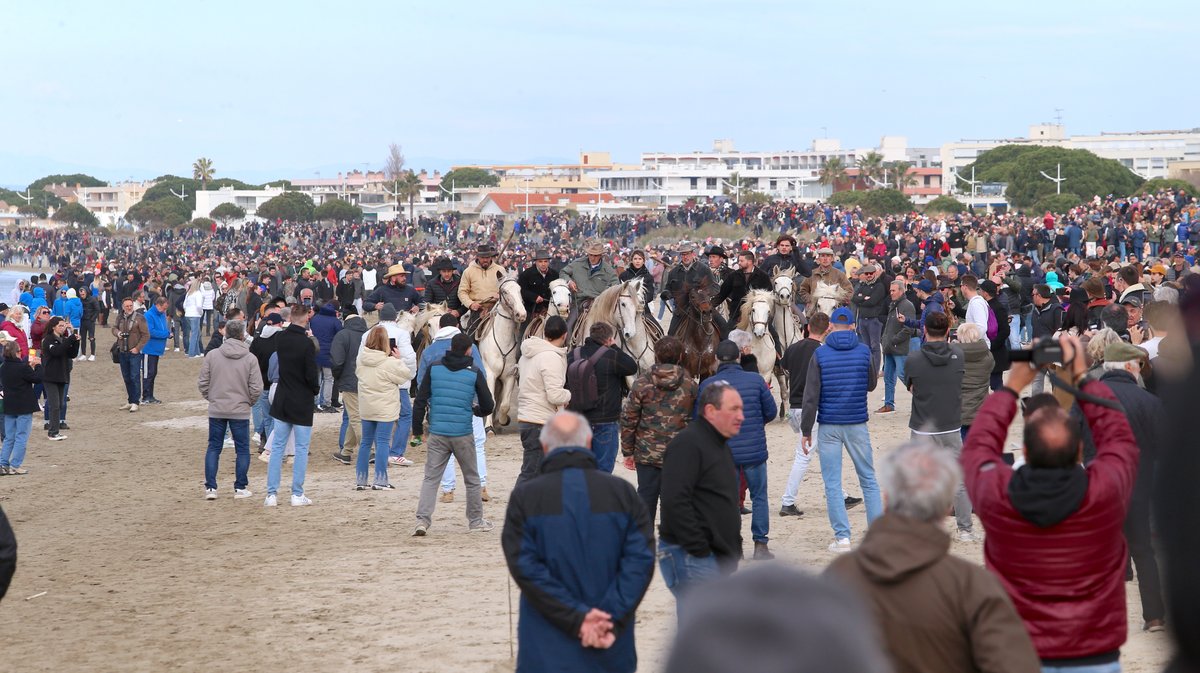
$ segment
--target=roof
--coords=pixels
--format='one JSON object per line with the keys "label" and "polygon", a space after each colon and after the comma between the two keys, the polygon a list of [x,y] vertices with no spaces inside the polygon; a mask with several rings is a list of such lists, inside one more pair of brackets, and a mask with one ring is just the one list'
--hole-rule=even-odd
{"label": "roof", "polygon": [[586,193],[513,193],[491,192],[482,199],[478,207],[481,211],[490,201],[506,214],[520,211],[528,203],[531,208],[535,207],[540,208],[577,205],[594,205],[597,201],[597,195],[602,203],[613,203],[614,199],[611,193],[604,192],[598,194],[594,192]]}

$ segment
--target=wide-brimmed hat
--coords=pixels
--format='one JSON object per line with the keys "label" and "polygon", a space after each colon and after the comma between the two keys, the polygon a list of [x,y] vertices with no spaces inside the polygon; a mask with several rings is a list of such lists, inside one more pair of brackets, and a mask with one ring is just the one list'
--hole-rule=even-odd
{"label": "wide-brimmed hat", "polygon": [[495,257],[498,253],[494,246],[490,244],[482,244],[477,247],[476,252],[476,257]]}
{"label": "wide-brimmed hat", "polygon": [[533,259],[534,261],[543,260],[550,260],[551,256],[549,250],[545,249],[538,249],[534,251]]}
{"label": "wide-brimmed hat", "polygon": [[676,247],[676,252],[681,254],[690,252],[694,252],[698,249],[695,243],[686,240],[680,242]]}
{"label": "wide-brimmed hat", "polygon": [[605,251],[603,242],[597,240],[591,240],[585,243],[584,250],[585,254],[592,255],[603,255]]}
{"label": "wide-brimmed hat", "polygon": [[384,276],[384,280],[396,275],[404,274],[407,275],[408,271],[401,262],[390,266],[387,272]]}
{"label": "wide-brimmed hat", "polygon": [[431,270],[437,272],[443,270],[456,270],[453,264],[447,257],[440,257],[431,265]]}
{"label": "wide-brimmed hat", "polygon": [[706,256],[715,255],[721,256],[723,258],[728,258],[728,255],[724,249],[721,245],[712,245],[705,253]]}

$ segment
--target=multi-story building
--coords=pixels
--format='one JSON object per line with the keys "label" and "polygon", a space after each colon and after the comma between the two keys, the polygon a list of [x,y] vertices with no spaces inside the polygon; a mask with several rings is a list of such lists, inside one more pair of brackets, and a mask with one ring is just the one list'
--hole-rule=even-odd
{"label": "multi-story building", "polygon": [[258,190],[236,190],[231,187],[225,187],[215,190],[200,190],[195,193],[196,205],[192,218],[209,217],[212,210],[222,203],[231,203],[243,209],[246,214],[246,219],[254,218],[258,207],[272,198],[280,195],[285,191],[280,187],[274,187]]}
{"label": "multi-story building", "polygon": [[[597,181],[590,176],[592,172],[619,169],[633,169],[639,166],[613,164],[610,152],[581,152],[578,164],[486,164],[453,166],[452,170],[464,168],[477,168],[497,176],[500,182],[492,189],[500,191],[526,190],[536,193],[551,193],[574,194],[597,191]],[[454,189],[453,185],[444,185],[450,189]]]}
{"label": "multi-story building", "polygon": [[102,226],[115,226],[123,220],[125,214],[132,206],[141,201],[145,192],[156,184],[151,181],[135,182],[131,181],[100,187],[77,187],[74,191],[77,202],[94,214]]}
{"label": "multi-story building", "polygon": [[[1122,133],[1103,132],[1097,135],[1067,136],[1063,124],[1036,124],[1029,127],[1029,137],[1000,139],[966,140],[943,144],[941,148],[942,187],[948,193],[955,191],[970,193],[970,186],[965,180],[971,177],[960,172],[962,168],[972,163],[984,152],[1003,145],[1055,146],[1071,149],[1085,149],[1101,157],[1117,160],[1134,173],[1145,179],[1168,178],[1168,168],[1171,163],[1200,160],[1200,129],[1151,131]],[[957,172],[962,179],[955,178]]]}

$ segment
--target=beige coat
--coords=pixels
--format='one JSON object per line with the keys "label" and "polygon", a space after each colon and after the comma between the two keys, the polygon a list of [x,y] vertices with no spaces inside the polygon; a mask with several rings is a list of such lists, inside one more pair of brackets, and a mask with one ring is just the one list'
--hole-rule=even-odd
{"label": "beige coat", "polygon": [[570,401],[571,393],[565,387],[567,347],[556,347],[544,339],[536,337],[527,337],[521,347],[521,358],[518,365],[518,421],[543,425],[558,411]]}
{"label": "beige coat", "polygon": [[472,304],[477,302],[481,303],[490,300],[495,300],[499,298],[499,284],[507,272],[503,267],[494,262],[485,270],[474,261],[464,270],[459,286],[458,295],[461,302],[468,307]]}
{"label": "beige coat", "polygon": [[818,266],[813,272],[811,276],[803,281],[798,288],[798,300],[806,306],[806,314],[811,315],[818,309],[831,315],[833,308],[847,305],[853,293],[853,288],[845,274],[837,268],[831,266],[826,270]]}
{"label": "beige coat", "polygon": [[413,371],[403,361],[371,348],[363,348],[359,353],[356,365],[356,374],[358,378],[358,393],[359,415],[362,420],[391,422],[398,419],[400,411],[399,388],[410,383],[414,375]]}

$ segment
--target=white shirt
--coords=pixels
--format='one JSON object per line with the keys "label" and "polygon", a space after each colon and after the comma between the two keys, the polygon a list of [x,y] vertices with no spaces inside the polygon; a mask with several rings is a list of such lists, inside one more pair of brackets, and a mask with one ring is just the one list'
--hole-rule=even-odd
{"label": "white shirt", "polygon": [[1157,336],[1142,342],[1139,346],[1143,349],[1147,351],[1150,360],[1153,360],[1158,357],[1159,346],[1164,337]]}
{"label": "white shirt", "polygon": [[987,337],[989,308],[985,299],[981,296],[977,294],[969,300],[966,311],[965,321],[978,325],[985,338]]}

